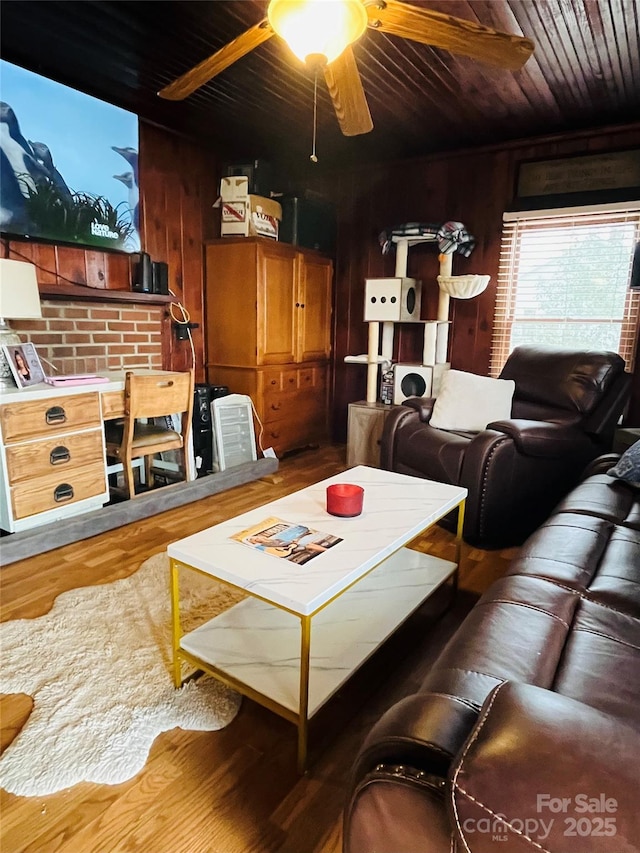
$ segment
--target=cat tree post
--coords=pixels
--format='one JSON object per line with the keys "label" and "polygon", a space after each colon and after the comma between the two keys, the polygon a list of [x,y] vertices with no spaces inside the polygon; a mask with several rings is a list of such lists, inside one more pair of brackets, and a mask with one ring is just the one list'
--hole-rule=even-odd
{"label": "cat tree post", "polygon": [[[439,295],[437,318],[437,324],[435,354],[435,363],[439,364],[447,362],[447,358],[449,327],[449,319],[450,295],[440,288]],[[440,271],[439,275],[450,277],[452,274],[452,254],[439,254]]]}
{"label": "cat tree post", "polygon": [[368,337],[368,345],[367,394],[366,398],[368,403],[375,403],[377,399],[377,390],[378,370],[379,364],[378,360],[379,336],[379,322],[369,322]]}

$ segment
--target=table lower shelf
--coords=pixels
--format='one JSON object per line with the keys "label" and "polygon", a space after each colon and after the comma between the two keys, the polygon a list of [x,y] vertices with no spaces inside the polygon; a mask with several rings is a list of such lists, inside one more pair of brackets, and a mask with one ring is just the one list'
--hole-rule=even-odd
{"label": "table lower shelf", "polygon": [[[440,586],[456,572],[457,564],[403,547],[361,580],[311,618],[310,667],[308,717],[312,716],[406,619]],[[180,648],[204,667],[208,665],[241,688],[246,687],[296,716],[299,709],[301,643],[301,625],[299,617],[257,599],[247,598],[181,638]]]}

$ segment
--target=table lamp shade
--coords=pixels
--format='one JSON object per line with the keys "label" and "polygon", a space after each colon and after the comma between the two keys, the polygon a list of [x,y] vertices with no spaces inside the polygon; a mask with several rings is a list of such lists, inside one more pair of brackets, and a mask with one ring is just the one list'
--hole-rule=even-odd
{"label": "table lamp shade", "polygon": [[42,314],[35,266],[31,263],[5,259],[0,259],[0,318],[9,319],[19,319],[40,318]]}

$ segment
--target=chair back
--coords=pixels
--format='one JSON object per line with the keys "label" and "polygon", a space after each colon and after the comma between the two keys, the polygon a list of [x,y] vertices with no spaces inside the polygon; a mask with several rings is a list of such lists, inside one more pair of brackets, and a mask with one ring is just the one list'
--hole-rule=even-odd
{"label": "chair back", "polygon": [[160,417],[175,414],[182,414],[182,434],[186,437],[191,426],[194,391],[194,376],[192,370],[187,372],[172,372],[141,374],[127,371],[125,383],[125,413],[130,422],[140,418]]}
{"label": "chair back", "polygon": [[[625,362],[617,353],[585,350],[577,351],[549,347],[521,346],[515,348],[508,358],[500,375],[500,379],[511,379],[515,381],[515,387],[511,417],[571,424],[587,423],[603,405],[607,410],[616,408],[615,419],[619,417],[623,409],[630,376],[625,373]],[[605,418],[608,425],[612,418]]]}

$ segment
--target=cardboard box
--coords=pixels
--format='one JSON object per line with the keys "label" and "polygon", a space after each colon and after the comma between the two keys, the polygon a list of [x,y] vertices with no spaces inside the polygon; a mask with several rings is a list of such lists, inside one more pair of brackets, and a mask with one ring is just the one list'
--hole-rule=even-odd
{"label": "cardboard box", "polygon": [[278,241],[279,225],[282,219],[282,206],[274,200],[248,193],[248,178],[244,176],[235,176],[222,179],[220,188],[221,210],[221,236],[262,236]]}

